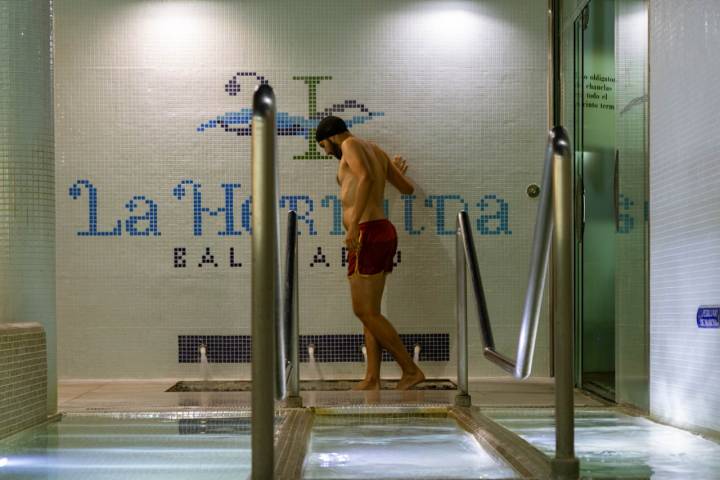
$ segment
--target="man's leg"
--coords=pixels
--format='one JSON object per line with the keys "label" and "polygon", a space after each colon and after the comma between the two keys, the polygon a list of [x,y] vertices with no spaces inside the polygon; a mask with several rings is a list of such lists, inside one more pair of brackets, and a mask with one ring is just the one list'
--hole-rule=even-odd
{"label": "man's leg", "polygon": [[[374,337],[378,344],[390,352],[402,369],[402,377],[398,383],[397,389],[407,389],[424,380],[424,376],[421,370],[415,365],[393,326],[380,312],[381,301],[385,283],[385,273],[380,273],[376,275],[367,276],[353,275],[349,277],[353,309],[355,314],[362,322],[365,327]],[[368,358],[370,358],[370,352],[368,348]]]}
{"label": "man's leg", "polygon": [[375,390],[380,388],[380,376],[381,354],[381,348],[372,333],[364,326],[364,335],[367,359],[365,379],[353,387],[353,390]]}

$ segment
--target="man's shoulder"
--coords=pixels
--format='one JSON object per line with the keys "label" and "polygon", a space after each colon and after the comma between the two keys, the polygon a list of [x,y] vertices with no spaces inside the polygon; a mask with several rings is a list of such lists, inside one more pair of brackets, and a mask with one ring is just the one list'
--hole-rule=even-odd
{"label": "man's shoulder", "polygon": [[364,140],[362,140],[354,136],[348,138],[342,143],[341,147],[342,149],[351,148],[361,148],[362,144]]}

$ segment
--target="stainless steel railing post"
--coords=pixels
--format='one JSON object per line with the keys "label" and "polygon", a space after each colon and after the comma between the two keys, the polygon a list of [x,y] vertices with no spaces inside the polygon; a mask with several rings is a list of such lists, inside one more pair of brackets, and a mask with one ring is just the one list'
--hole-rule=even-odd
{"label": "stainless steel railing post", "polygon": [[468,372],[467,297],[467,288],[466,259],[460,220],[458,216],[456,223],[456,290],[457,348],[457,377],[458,393],[455,398],[455,405],[460,406],[471,406],[471,396],[469,395]]}
{"label": "stainless steel railing post", "polygon": [[573,328],[574,297],[573,258],[573,166],[571,148],[567,133],[564,128],[559,126],[552,129],[553,153],[553,237],[554,287],[555,345],[555,407],[556,429],[556,454],[551,463],[554,479],[577,479],[579,475],[579,462],[574,453],[574,403],[573,348],[574,343]]}
{"label": "stainless steel railing post", "polygon": [[252,362],[252,412],[251,427],[252,469],[251,476],[252,480],[265,480],[273,478],[274,456],[274,393],[276,369],[276,342],[275,331],[279,309],[279,285],[277,193],[277,176],[275,162],[275,96],[270,85],[261,85],[256,89],[253,100],[252,139],[252,254],[251,258]]}

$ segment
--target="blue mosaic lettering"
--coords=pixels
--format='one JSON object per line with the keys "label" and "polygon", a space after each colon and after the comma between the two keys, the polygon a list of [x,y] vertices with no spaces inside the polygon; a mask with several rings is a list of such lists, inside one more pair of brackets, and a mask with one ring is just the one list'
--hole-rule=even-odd
{"label": "blue mosaic lettering", "polygon": [[[619,213],[618,218],[618,227],[617,231],[621,234],[629,234],[633,230],[634,226],[634,219],[630,213]],[[620,208],[626,212],[630,210],[633,205],[634,207],[634,202],[627,197],[623,194],[620,194],[619,197]]]}
{"label": "blue mosaic lettering", "polygon": [[324,208],[329,208],[331,200],[333,204],[333,227],[329,234],[332,235],[343,235],[342,222],[342,208],[341,203],[339,199],[336,195],[326,195],[321,201],[321,206]]}
{"label": "blue mosaic lettering", "polygon": [[77,180],[69,189],[69,195],[75,200],[79,198],[81,194],[83,185],[87,189],[88,201],[88,212],[89,216],[88,225],[88,230],[76,232],[78,236],[120,236],[122,231],[122,224],[120,218],[116,222],[116,226],[110,231],[99,231],[97,228],[98,221],[97,208],[97,190],[89,180]]}
{"label": "blue mosaic lettering", "polygon": [[225,231],[217,232],[221,236],[238,236],[242,234],[240,230],[235,231],[234,214],[234,191],[240,188],[242,184],[236,183],[229,183],[227,184],[221,184],[221,186],[225,191],[225,205],[224,210],[226,227]]}
{"label": "blue mosaic lettering", "polygon": [[[126,230],[130,236],[150,236],[151,234],[154,236],[159,236],[157,216],[157,205],[154,201],[143,196],[135,196],[124,205],[130,212],[134,212],[138,208],[139,204],[136,202],[144,202],[147,206],[147,210],[145,214],[141,216],[131,216],[126,219]],[[136,226],[139,221],[147,221],[148,223],[147,227],[143,230],[138,230]]]}
{"label": "blue mosaic lettering", "polygon": [[416,197],[415,195],[400,195],[404,203],[404,225],[405,231],[412,235],[419,235],[426,229],[422,226],[417,230],[413,228],[413,204]]}
{"label": "blue mosaic lettering", "polygon": [[252,196],[249,196],[243,203],[241,207],[241,219],[242,227],[252,236],[252,224],[251,220],[252,208]]}
{"label": "blue mosaic lettering", "polygon": [[[314,221],[311,217],[311,214],[314,210],[314,202],[308,195],[292,195],[290,196],[281,196],[279,205],[280,209],[284,209],[285,205],[289,203],[289,209],[298,213],[297,220],[305,222],[308,226],[308,232],[310,236],[318,234],[314,227]],[[298,201],[300,200],[304,201],[308,207],[304,214],[299,214],[298,209]],[[301,234],[299,227],[297,234]]]}
{"label": "blue mosaic lettering", "polygon": [[460,202],[462,205],[462,211],[468,211],[468,203],[459,195],[454,194],[452,195],[434,195],[428,196],[425,200],[425,206],[431,209],[434,201],[436,204],[436,233],[439,235],[455,235],[456,231],[455,226],[450,230],[445,229],[445,205],[446,201],[451,200]]}
{"label": "blue mosaic lettering", "polygon": [[217,233],[222,236],[239,235],[242,233],[234,230],[233,201],[233,193],[235,189],[240,187],[240,184],[223,184],[221,185],[225,191],[225,206],[214,210],[203,206],[202,199],[201,184],[189,179],[181,181],[178,185],[174,187],[172,193],[179,200],[183,199],[186,194],[186,190],[185,185],[192,185],[193,195],[193,232],[195,236],[202,236],[203,232],[202,223],[203,219],[201,214],[206,213],[213,217],[218,217],[221,213],[225,214],[225,221],[226,230]]}
{"label": "blue mosaic lettering", "polygon": [[[240,236],[245,231],[252,236],[252,196],[238,198],[237,193],[241,187],[241,183],[220,183],[224,193],[224,206],[214,209],[203,206],[202,185],[198,180],[184,179],[172,188],[172,195],[180,201],[192,191],[193,219],[193,235],[203,236],[204,213],[214,217],[225,215],[223,228],[218,232],[218,236]],[[134,215],[118,220],[112,230],[104,231],[98,230],[98,189],[88,180],[79,180],[70,186],[69,192],[70,198],[77,199],[84,193],[88,199],[88,230],[76,232],[80,236],[121,236],[123,228],[131,237],[145,237],[160,236],[158,203],[144,195],[135,195],[123,205]],[[475,226],[481,235],[497,236],[513,234],[509,227],[509,203],[495,194],[483,195],[476,205],[481,210]],[[438,194],[425,197],[424,206],[435,210],[435,235],[455,235],[454,214],[459,209],[468,211],[469,203],[460,194]],[[301,202],[305,204],[304,212],[297,216],[307,227],[307,235],[318,236],[314,215],[315,202],[311,195],[283,195],[278,198],[279,209],[299,211]],[[427,226],[415,224],[415,209],[416,195],[401,195],[403,206],[403,231],[412,236],[422,235]],[[345,235],[342,220],[342,203],[337,195],[325,195],[320,202],[321,207],[330,210],[332,225],[329,234],[333,236]],[[635,220],[632,212],[635,202],[623,194],[619,194],[620,210],[618,221],[618,233],[627,234],[634,230]],[[383,207],[386,217],[390,217],[390,201],[384,198]],[[239,221],[234,217],[238,210],[241,217]]]}
{"label": "blue mosaic lettering", "polygon": [[[503,233],[510,236],[512,233],[509,229],[509,204],[502,199],[493,194],[485,195],[477,205],[483,213],[488,210],[492,201],[497,205],[497,209],[496,213],[490,214],[485,214],[480,216],[477,222],[477,228],[481,235],[499,235]],[[491,229],[488,225],[492,221],[498,222],[495,228]]]}
{"label": "blue mosaic lettering", "polygon": [[201,208],[202,200],[200,190],[201,184],[194,184],[193,180],[182,180],[175,188],[174,186],[172,193],[179,200],[185,197],[185,185],[193,185],[193,223],[194,227],[193,229],[194,235],[198,236],[202,235],[202,213]]}

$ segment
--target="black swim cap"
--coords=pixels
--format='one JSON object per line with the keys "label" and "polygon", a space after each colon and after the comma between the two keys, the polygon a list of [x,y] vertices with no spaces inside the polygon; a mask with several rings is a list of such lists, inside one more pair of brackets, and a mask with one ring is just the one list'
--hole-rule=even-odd
{"label": "black swim cap", "polygon": [[315,137],[317,143],[334,135],[348,131],[347,125],[341,118],[334,116],[327,116],[319,123],[316,129]]}

